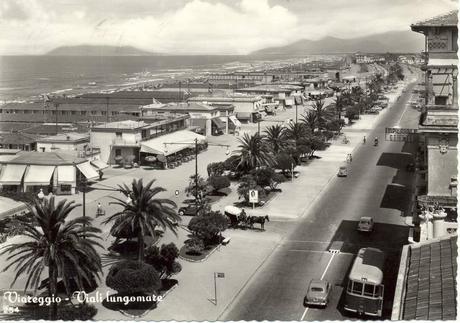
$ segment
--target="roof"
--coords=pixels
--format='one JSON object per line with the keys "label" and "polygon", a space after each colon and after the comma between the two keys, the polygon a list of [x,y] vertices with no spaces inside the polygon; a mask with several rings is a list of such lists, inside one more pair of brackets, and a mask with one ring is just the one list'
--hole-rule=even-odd
{"label": "roof", "polygon": [[107,128],[111,129],[115,128],[116,129],[120,129],[131,130],[141,128],[147,125],[144,121],[125,120],[123,121],[111,122],[102,124],[100,125],[94,126],[93,129],[102,129]]}
{"label": "roof", "polygon": [[87,159],[77,157],[77,152],[64,151],[44,152],[37,152],[34,151],[30,152],[24,152],[20,154],[15,158],[8,161],[8,164],[14,164],[31,165],[29,164],[38,165],[70,165],[83,163]]}
{"label": "roof", "polygon": [[38,138],[36,137],[38,136],[27,135],[20,133],[0,133],[0,144],[31,144],[36,142]]}
{"label": "roof", "polygon": [[60,133],[56,135],[48,136],[40,139],[36,141],[40,142],[71,142],[76,143],[74,142],[88,141],[89,143],[89,135],[87,134],[75,133],[70,132],[68,133]]}
{"label": "roof", "polygon": [[374,248],[363,248],[360,249],[351,269],[349,276],[349,280],[361,281],[364,277],[367,282],[374,284],[381,284],[383,277],[384,254],[381,250]]}
{"label": "roof", "polygon": [[193,102],[190,102],[186,103],[180,103],[160,105],[156,104],[148,105],[142,107],[143,110],[150,110],[171,111],[178,111],[182,112],[199,111],[213,111],[217,110],[217,107],[208,105],[206,104]]}
{"label": "roof", "polygon": [[457,264],[457,236],[452,236],[447,238],[439,239],[427,242],[410,245],[406,270],[405,294],[402,300],[401,320],[456,320],[456,286]]}
{"label": "roof", "polygon": [[190,98],[186,101],[193,102],[226,102],[224,103],[231,102],[256,102],[261,100],[261,98],[257,96],[240,95],[238,96],[229,96],[225,97],[221,96],[217,97],[218,96],[199,96]]}
{"label": "roof", "polygon": [[458,10],[455,10],[429,19],[415,23],[411,25],[411,28],[424,27],[441,27],[446,26],[453,27],[457,27],[458,21]]}

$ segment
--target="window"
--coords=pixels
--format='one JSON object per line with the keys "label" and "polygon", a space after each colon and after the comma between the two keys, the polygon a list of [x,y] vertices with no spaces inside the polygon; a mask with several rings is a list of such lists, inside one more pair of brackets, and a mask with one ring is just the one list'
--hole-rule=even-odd
{"label": "window", "polygon": [[122,132],[116,132],[115,134],[117,139],[121,139],[122,137]]}
{"label": "window", "polygon": [[364,289],[364,295],[366,296],[370,296],[372,297],[374,293],[374,285],[369,284],[365,284]]}
{"label": "window", "polygon": [[81,116],[82,115],[86,115],[86,111],[80,111]]}
{"label": "window", "polygon": [[355,294],[359,294],[360,295],[362,294],[363,284],[364,283],[357,282],[353,282],[352,292]]}
{"label": "window", "polygon": [[445,96],[436,96],[435,99],[435,105],[446,105],[447,103],[447,97]]}
{"label": "window", "polygon": [[115,156],[121,156],[121,149],[115,149]]}
{"label": "window", "polygon": [[60,186],[60,190],[62,193],[66,192],[70,192],[71,190],[71,185],[63,184],[61,185]]}
{"label": "window", "polygon": [[71,115],[76,115],[77,113],[77,111],[73,111],[75,110],[71,111]]}
{"label": "window", "polygon": [[382,297],[383,295],[383,285],[378,285],[377,287],[376,285],[375,292],[375,297]]}

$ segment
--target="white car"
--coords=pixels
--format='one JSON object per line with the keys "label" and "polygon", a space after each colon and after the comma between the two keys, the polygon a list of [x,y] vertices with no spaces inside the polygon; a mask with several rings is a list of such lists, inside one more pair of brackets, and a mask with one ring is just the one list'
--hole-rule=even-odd
{"label": "white car", "polygon": [[306,306],[311,305],[322,306],[326,307],[329,301],[329,295],[331,290],[331,286],[329,282],[325,280],[312,279],[309,284],[306,296],[304,298],[304,305]]}
{"label": "white car", "polygon": [[372,217],[361,217],[359,222],[358,223],[357,230],[363,232],[372,232],[374,227],[374,221]]}

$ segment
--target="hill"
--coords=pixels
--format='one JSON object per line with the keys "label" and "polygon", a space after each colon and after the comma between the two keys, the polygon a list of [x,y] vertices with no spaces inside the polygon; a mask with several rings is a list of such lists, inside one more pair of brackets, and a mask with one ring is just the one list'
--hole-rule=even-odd
{"label": "hill", "polygon": [[134,47],[130,46],[110,46],[88,45],[78,45],[76,46],[61,46],[50,51],[45,55],[58,56],[146,56],[157,55],[156,53],[144,51]]}
{"label": "hill", "polygon": [[304,39],[285,46],[266,48],[251,53],[251,55],[264,55],[277,54],[286,55],[309,54],[353,53],[359,51],[369,53],[382,53],[387,52],[404,53],[419,52],[423,50],[424,46],[424,36],[411,31],[393,31],[389,32],[356,38],[346,39],[331,37],[326,37],[316,41]]}

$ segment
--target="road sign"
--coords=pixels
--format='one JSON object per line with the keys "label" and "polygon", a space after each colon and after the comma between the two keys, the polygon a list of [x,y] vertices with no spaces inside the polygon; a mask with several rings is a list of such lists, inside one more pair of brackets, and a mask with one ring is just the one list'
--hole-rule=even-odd
{"label": "road sign", "polygon": [[414,142],[417,137],[417,129],[403,128],[385,128],[385,140],[389,141],[402,142]]}
{"label": "road sign", "polygon": [[219,278],[225,278],[225,273],[218,273],[220,272],[216,273],[216,277]]}
{"label": "road sign", "polygon": [[252,203],[258,203],[258,191],[256,190],[249,190],[249,202]]}

